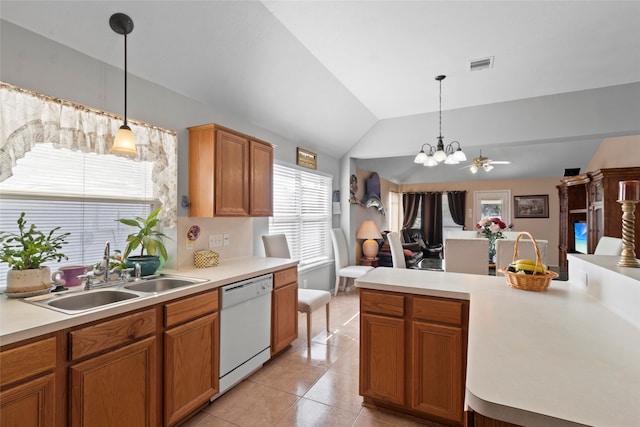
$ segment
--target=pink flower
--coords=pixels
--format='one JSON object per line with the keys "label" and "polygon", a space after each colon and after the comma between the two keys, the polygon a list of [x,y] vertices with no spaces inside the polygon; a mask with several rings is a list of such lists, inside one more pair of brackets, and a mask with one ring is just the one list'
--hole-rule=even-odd
{"label": "pink flower", "polygon": [[489,224],[489,230],[494,233],[500,232],[499,231],[503,228],[501,228],[499,223],[494,223],[496,222]]}

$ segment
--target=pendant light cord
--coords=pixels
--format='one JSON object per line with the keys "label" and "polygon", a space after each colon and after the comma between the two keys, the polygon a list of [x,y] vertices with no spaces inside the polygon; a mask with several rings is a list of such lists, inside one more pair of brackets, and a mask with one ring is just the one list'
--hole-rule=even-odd
{"label": "pendant light cord", "polygon": [[[439,82],[439,133],[440,141],[442,138],[441,130],[442,126],[442,110],[441,106],[442,94],[441,86],[442,88],[442,79],[440,79]],[[125,110],[126,112],[126,108],[125,106]],[[126,46],[125,49],[126,51]]]}
{"label": "pendant light cord", "polygon": [[127,71],[127,35],[125,32],[124,37],[124,73],[125,71],[124,78],[124,125],[127,126]]}

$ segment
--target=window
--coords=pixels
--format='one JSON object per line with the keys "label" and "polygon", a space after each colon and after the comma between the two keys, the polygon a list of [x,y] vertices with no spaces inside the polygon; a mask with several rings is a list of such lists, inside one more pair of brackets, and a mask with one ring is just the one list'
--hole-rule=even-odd
{"label": "window", "polygon": [[482,219],[495,217],[499,218],[504,222],[508,224],[510,221],[510,190],[500,190],[498,191],[475,191],[474,194],[475,199],[474,204],[474,212],[477,224]]}
{"label": "window", "polygon": [[400,204],[400,194],[394,191],[390,191],[388,197],[388,208],[387,212],[388,216],[388,230],[393,231],[399,232],[402,228],[402,218]]}
{"label": "window", "polygon": [[[34,146],[13,168],[13,175],[0,184],[0,230],[7,232],[17,232],[17,220],[21,212],[25,212],[27,225],[34,224],[42,231],[46,232],[60,225],[60,232],[71,232],[62,251],[69,259],[60,263],[53,261],[45,264],[54,271],[58,267],[66,265],[93,265],[102,259],[105,241],[110,241],[112,250],[124,249],[126,237],[133,230],[115,220],[119,218],[145,217],[152,211],[154,198],[151,178],[152,162],[135,161],[111,155],[99,155],[55,148],[49,143],[41,143]],[[6,287],[7,264],[3,262],[0,266],[0,288]]]}
{"label": "window", "polygon": [[312,173],[286,166],[275,164],[274,169],[274,208],[273,215],[269,221],[269,234],[285,233],[287,240],[291,257],[298,260],[301,268],[325,261],[329,259],[329,233],[331,225],[331,200],[332,178],[316,173]]}

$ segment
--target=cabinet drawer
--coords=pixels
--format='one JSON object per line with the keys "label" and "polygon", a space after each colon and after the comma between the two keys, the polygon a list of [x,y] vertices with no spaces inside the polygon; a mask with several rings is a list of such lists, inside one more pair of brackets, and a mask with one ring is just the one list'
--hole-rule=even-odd
{"label": "cabinet drawer", "polygon": [[293,267],[288,269],[280,271],[274,272],[274,290],[285,285],[295,282],[297,283],[298,279],[298,274],[297,267]]}
{"label": "cabinet drawer", "polygon": [[71,356],[71,360],[75,360],[90,355],[128,343],[132,342],[140,338],[154,333],[156,328],[156,317],[155,310],[151,309],[88,327],[77,330],[70,333]]}
{"label": "cabinet drawer", "polygon": [[463,316],[464,310],[464,302],[432,298],[414,297],[413,306],[413,318],[416,319],[450,324],[455,325],[462,325],[464,320]]}
{"label": "cabinet drawer", "polygon": [[165,326],[168,327],[187,321],[218,310],[218,291],[211,291],[206,293],[190,297],[176,302],[170,303],[165,305]]}
{"label": "cabinet drawer", "polygon": [[4,351],[0,353],[0,387],[4,387],[7,384],[35,375],[54,369],[56,364],[56,337],[46,339]]}
{"label": "cabinet drawer", "polygon": [[405,296],[383,292],[374,292],[366,290],[360,290],[361,312],[366,313],[371,313],[382,314],[399,317],[403,317],[405,312],[404,309]]}

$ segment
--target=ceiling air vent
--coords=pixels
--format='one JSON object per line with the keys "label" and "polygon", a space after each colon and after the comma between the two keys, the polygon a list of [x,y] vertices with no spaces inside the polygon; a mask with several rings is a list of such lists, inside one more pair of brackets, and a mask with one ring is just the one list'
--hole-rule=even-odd
{"label": "ceiling air vent", "polygon": [[474,60],[469,61],[469,71],[476,71],[494,67],[493,66],[493,63],[494,57],[492,56],[490,57]]}

